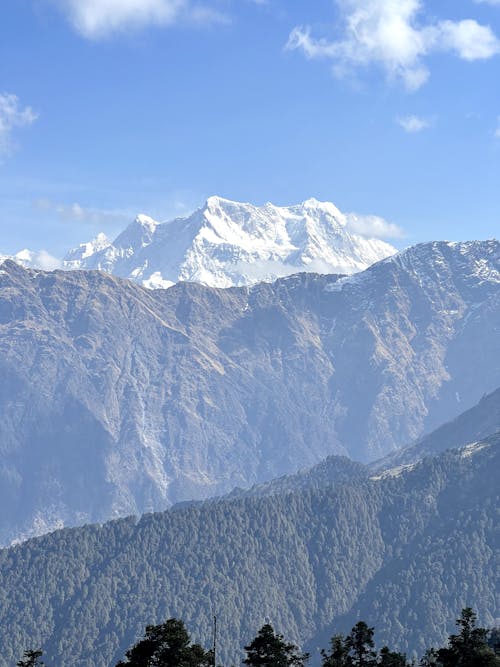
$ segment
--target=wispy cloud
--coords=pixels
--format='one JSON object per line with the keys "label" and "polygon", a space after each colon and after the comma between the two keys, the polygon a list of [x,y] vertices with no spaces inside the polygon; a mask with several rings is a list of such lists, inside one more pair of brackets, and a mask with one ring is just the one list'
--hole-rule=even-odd
{"label": "wispy cloud", "polygon": [[404,131],[408,133],[418,133],[430,127],[431,124],[429,120],[419,117],[415,115],[411,115],[403,117],[398,117],[397,122]]}
{"label": "wispy cloud", "polygon": [[16,128],[25,127],[32,125],[38,117],[38,114],[29,106],[23,108],[20,104],[18,97],[10,93],[0,93],[0,157],[10,154],[14,147],[12,139],[12,133]]}
{"label": "wispy cloud", "polygon": [[23,250],[15,255],[15,259],[26,266],[29,266],[33,268],[42,270],[49,271],[61,268],[62,264],[61,260],[52,255],[47,251],[43,249],[39,251],[35,251]]}
{"label": "wispy cloud", "polygon": [[25,249],[18,252],[14,255],[0,255],[0,265],[6,260],[11,259],[20,264],[26,267],[49,271],[61,268],[62,264],[61,260],[47,252],[46,250],[32,251]]}
{"label": "wispy cloud", "polygon": [[495,138],[500,140],[500,114],[497,119],[497,125],[496,129],[494,133]]}
{"label": "wispy cloud", "polygon": [[42,270],[46,270],[48,271],[60,268],[63,265],[60,259],[55,257],[45,250],[41,250],[35,253],[33,262],[36,267]]}
{"label": "wispy cloud", "polygon": [[102,227],[107,227],[127,224],[134,217],[132,213],[128,211],[116,210],[111,210],[83,207],[79,203],[65,204],[56,203],[47,199],[40,199],[34,202],[34,206],[38,211],[55,214],[59,218],[64,221],[73,222],[80,222]]}
{"label": "wispy cloud", "polygon": [[309,59],[323,59],[331,61],[336,75],[341,76],[359,67],[380,66],[390,80],[400,80],[408,90],[413,91],[421,87],[427,80],[430,74],[424,58],[434,52],[450,52],[462,59],[470,61],[490,58],[500,52],[500,42],[490,27],[479,23],[473,19],[458,21],[446,21],[422,22],[423,3],[419,0],[336,0],[344,21],[344,31],[339,40],[318,39],[314,38],[310,27],[296,27],[290,34],[287,46],[290,50],[300,49]]}
{"label": "wispy cloud", "polygon": [[83,36],[90,39],[101,39],[114,33],[140,29],[150,26],[168,27],[179,21],[187,21],[202,24],[225,21],[226,17],[216,10],[201,4],[195,4],[189,0],[57,0],[59,6],[63,9],[74,28]]}
{"label": "wispy cloud", "polygon": [[399,239],[405,236],[404,230],[396,224],[387,221],[382,217],[374,215],[362,215],[354,213],[349,213],[346,215],[347,221],[347,226],[349,230],[355,233],[368,238],[391,239]]}

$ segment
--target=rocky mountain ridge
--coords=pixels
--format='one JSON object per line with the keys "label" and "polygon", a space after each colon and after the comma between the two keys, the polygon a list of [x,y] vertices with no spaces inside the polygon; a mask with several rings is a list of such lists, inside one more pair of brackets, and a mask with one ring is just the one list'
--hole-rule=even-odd
{"label": "rocky mountain ridge", "polygon": [[1,543],[58,527],[165,508],[171,503],[221,494],[311,466],[334,453],[367,463],[410,443],[466,410],[500,385],[500,243],[493,242],[435,243],[417,246],[351,277],[301,274],[248,288],[215,289],[183,282],[167,290],[150,290],[96,271],[37,273],[7,261],[0,269],[0,493]]}

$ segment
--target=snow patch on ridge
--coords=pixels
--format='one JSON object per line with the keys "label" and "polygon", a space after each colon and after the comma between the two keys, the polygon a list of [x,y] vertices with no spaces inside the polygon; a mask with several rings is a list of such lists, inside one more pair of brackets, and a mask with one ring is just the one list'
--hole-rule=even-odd
{"label": "snow patch on ridge", "polygon": [[419,464],[415,463],[409,464],[402,464],[389,469],[385,470],[378,474],[370,477],[371,481],[378,481],[389,478],[395,478],[400,476],[404,473],[412,470]]}
{"label": "snow patch on ridge", "polygon": [[485,448],[489,447],[489,444],[484,442],[472,442],[460,449],[460,454],[461,458],[465,459],[466,458],[470,458],[477,453]]}

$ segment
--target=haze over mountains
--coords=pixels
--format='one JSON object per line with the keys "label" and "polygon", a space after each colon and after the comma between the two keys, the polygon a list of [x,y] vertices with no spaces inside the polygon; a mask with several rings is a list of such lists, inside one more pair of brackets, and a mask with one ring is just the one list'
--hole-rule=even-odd
{"label": "haze over mountains", "polygon": [[2,451],[0,494],[2,542],[55,528],[163,508],[174,502],[224,493],[236,486],[246,487],[315,464],[332,453],[343,454],[367,463],[410,443],[475,404],[483,394],[500,388],[500,243],[490,242],[420,244],[351,277],[299,274],[270,284],[221,290],[182,282],[167,290],[147,290],[128,281],[90,271],[44,273],[24,269],[12,262],[5,262],[0,273],[0,444]]}
{"label": "haze over mountains", "polygon": [[[269,203],[261,207],[235,202],[218,197],[210,197],[204,206],[189,216],[161,224],[146,215],[140,215],[112,243],[103,233],[72,250],[64,257],[60,267],[67,269],[99,269],[120,277],[128,278],[150,288],[167,287],[181,280],[201,283],[214,287],[251,285],[261,281],[271,282],[278,278],[301,271],[350,274],[365,269],[375,262],[396,253],[396,249],[384,241],[360,235],[356,230],[361,229],[361,223],[355,216],[343,214],[331,203],[311,199],[295,206],[281,207]],[[28,268],[48,268],[39,254],[24,250],[12,258]]]}
{"label": "haze over mountains", "polygon": [[402,466],[410,466],[425,457],[430,457],[438,455],[448,449],[455,448],[480,441],[492,434],[500,431],[500,388],[490,394],[483,396],[478,404],[461,414],[455,419],[443,425],[419,440],[412,446],[398,450],[371,464],[370,469],[377,470],[397,469]]}

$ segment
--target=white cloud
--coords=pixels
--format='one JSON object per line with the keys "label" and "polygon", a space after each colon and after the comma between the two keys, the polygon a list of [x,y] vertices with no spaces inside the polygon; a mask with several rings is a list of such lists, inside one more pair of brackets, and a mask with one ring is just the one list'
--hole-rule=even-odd
{"label": "white cloud", "polygon": [[402,81],[408,90],[416,90],[426,82],[429,76],[429,71],[424,58],[434,52],[442,51],[455,53],[459,57],[466,60],[486,59],[500,53],[500,42],[489,26],[482,25],[471,19],[460,21],[437,21],[425,23],[419,20],[423,11],[422,0],[336,0],[344,21],[344,33],[341,39],[334,41],[312,38],[310,27],[297,27],[290,33],[287,49],[300,49],[310,59],[323,58],[333,62],[334,72],[339,76],[355,68],[376,65],[384,69],[389,79]]}
{"label": "white cloud", "polygon": [[430,122],[423,118],[413,115],[408,116],[397,118],[397,123],[408,133],[417,133],[421,131],[430,127]]}
{"label": "white cloud", "polygon": [[30,126],[38,118],[38,114],[33,111],[31,107],[20,107],[19,100],[16,95],[7,93],[0,93],[0,156],[9,154],[13,148],[12,139],[12,133],[15,128]]}
{"label": "white cloud", "polygon": [[64,221],[72,222],[73,221],[92,224],[98,226],[103,226],[120,225],[128,223],[133,216],[131,212],[127,211],[99,209],[82,207],[78,202],[68,205],[53,202],[47,199],[39,199],[34,204],[35,208],[40,211],[54,214]]}
{"label": "white cloud", "polygon": [[48,271],[54,270],[60,268],[62,264],[61,260],[55,257],[45,250],[36,251],[32,251],[25,249],[15,254],[12,258],[13,260],[26,267]]}
{"label": "white cloud", "polygon": [[33,267],[42,270],[49,271],[61,268],[62,264],[61,260],[55,257],[48,252],[44,250],[40,250],[34,254],[32,262],[33,262]]}
{"label": "white cloud", "polygon": [[85,37],[92,39],[98,39],[108,36],[113,33],[140,29],[150,25],[166,27],[180,20],[187,20],[198,23],[208,23],[225,20],[224,16],[217,11],[201,5],[193,5],[190,0],[56,0],[65,12],[74,28]]}
{"label": "white cloud", "polygon": [[349,212],[346,216],[347,220],[347,226],[349,230],[355,233],[368,238],[391,239],[403,238],[405,235],[403,229],[397,225],[387,221],[382,217],[374,215],[361,215]]}
{"label": "white cloud", "polygon": [[489,26],[483,26],[479,24],[474,20],[469,19],[458,22],[444,21],[438,25],[432,46],[436,49],[455,51],[460,58],[471,61],[483,59],[488,59],[500,52],[500,43],[499,41]]}

